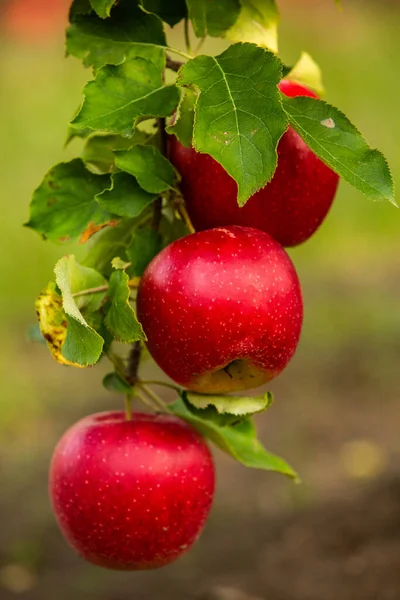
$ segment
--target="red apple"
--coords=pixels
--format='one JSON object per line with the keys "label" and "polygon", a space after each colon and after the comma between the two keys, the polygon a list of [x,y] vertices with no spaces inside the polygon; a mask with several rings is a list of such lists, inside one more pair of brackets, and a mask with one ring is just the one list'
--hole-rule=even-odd
{"label": "red apple", "polygon": [[[182,176],[181,187],[186,203],[187,209],[196,230],[200,230],[227,225],[243,225],[258,228],[268,233],[284,246],[294,246],[305,241],[318,229],[328,212],[334,198],[339,180],[338,176],[317,157],[293,129],[289,128],[280,141],[278,147],[278,165],[272,181],[252,196],[244,207],[240,208],[237,203],[237,184],[210,155],[197,153],[193,148],[186,148],[172,135],[169,140],[169,158]],[[312,91],[297,83],[284,80],[280,83],[280,90],[287,96],[316,96]]]}
{"label": "red apple", "polygon": [[188,389],[205,393],[223,393],[257,387],[269,381],[283,370],[293,355],[299,340],[303,315],[302,297],[299,281],[292,262],[279,243],[262,231],[245,227],[232,226],[200,232],[178,240],[169,245],[150,263],[141,280],[137,300],[138,315],[148,339],[147,344],[151,355],[168,376]]}
{"label": "red apple", "polygon": [[126,420],[123,412],[99,413],[83,419],[66,432],[56,448],[51,464],[49,490],[54,511],[63,534],[80,555],[94,564],[117,570],[135,570],[161,567],[177,559],[194,543],[205,523],[211,507],[214,491],[214,469],[212,457],[204,440],[193,428],[178,418],[162,415],[134,414],[132,420]]}
{"label": "red apple", "polygon": [[68,18],[68,10],[72,0],[5,0],[4,5],[1,24],[7,33],[23,42],[42,42],[58,35],[62,35],[63,30],[67,24]]}

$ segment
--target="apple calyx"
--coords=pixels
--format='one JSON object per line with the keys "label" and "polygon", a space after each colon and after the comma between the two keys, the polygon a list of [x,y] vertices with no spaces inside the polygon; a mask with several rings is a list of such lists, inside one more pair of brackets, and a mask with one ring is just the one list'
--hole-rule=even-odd
{"label": "apple calyx", "polygon": [[[249,358],[235,359],[224,366],[209,373],[203,374],[194,379],[191,385],[191,390],[200,392],[204,390],[212,390],[212,392],[217,394],[221,392],[238,391],[259,387],[266,383],[266,374],[265,370],[256,366]],[[273,378],[276,374],[271,371],[271,376],[268,380]]]}

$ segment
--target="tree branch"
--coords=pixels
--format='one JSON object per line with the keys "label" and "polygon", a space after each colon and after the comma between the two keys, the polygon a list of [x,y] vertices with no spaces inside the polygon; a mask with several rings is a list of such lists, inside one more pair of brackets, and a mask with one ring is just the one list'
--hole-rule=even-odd
{"label": "tree branch", "polygon": [[138,377],[138,370],[140,362],[141,354],[141,342],[137,340],[132,346],[129,355],[126,370],[125,376],[127,381],[132,387],[136,384]]}
{"label": "tree branch", "polygon": [[180,67],[185,63],[178,61],[176,61],[167,56],[166,61],[166,67],[176,72],[179,71]]}

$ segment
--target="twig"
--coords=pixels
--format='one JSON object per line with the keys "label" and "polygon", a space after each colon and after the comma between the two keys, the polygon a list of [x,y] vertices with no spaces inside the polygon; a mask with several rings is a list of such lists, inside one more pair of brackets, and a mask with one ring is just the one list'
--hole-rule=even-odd
{"label": "twig", "polygon": [[182,200],[177,202],[176,206],[179,213],[182,219],[186,225],[190,233],[193,234],[196,232],[186,208],[186,207],[183,201]]}
{"label": "twig", "polygon": [[154,403],[149,400],[146,395],[136,388],[134,393],[135,397],[136,397],[152,410],[159,408],[159,406],[154,404]]}
{"label": "twig", "polygon": [[188,17],[186,17],[184,23],[184,33],[185,39],[186,49],[189,55],[191,55],[191,47],[189,31],[189,21]]}
{"label": "twig", "polygon": [[172,412],[169,408],[167,404],[152,390],[147,385],[142,383],[143,382],[137,382],[137,384],[146,394],[149,397],[154,401],[163,412],[167,412],[171,413]]}
{"label": "twig", "polygon": [[150,385],[155,385],[169,388],[179,393],[181,392],[181,388],[175,385],[166,382],[155,380],[141,380],[137,383],[142,384],[147,386]]}
{"label": "twig", "polygon": [[[160,225],[162,213],[162,198],[160,197],[154,201],[153,208],[152,228],[154,231],[158,231]],[[157,120],[160,136],[160,150],[163,156],[167,156],[167,138],[165,129],[166,127],[166,118],[159,118]]]}
{"label": "twig", "polygon": [[167,56],[166,61],[166,67],[172,70],[173,71],[177,72],[184,63],[179,61],[176,61]]}
{"label": "twig", "polygon": [[201,38],[195,50],[195,56],[197,56],[197,55],[201,49],[203,45],[206,40],[206,37],[202,37],[204,38]]}
{"label": "twig", "polygon": [[125,374],[125,378],[128,383],[133,387],[137,383],[138,371],[141,355],[141,342],[137,340],[132,346],[129,354],[128,361]]}

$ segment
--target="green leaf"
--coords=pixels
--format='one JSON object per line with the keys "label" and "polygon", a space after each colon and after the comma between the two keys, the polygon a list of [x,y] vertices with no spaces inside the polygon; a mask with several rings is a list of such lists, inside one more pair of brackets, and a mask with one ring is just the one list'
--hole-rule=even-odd
{"label": "green leaf", "polygon": [[188,88],[183,92],[176,114],[176,118],[174,123],[166,127],[167,133],[174,134],[185,147],[190,148],[192,144],[194,121],[194,109],[197,98],[195,93]]}
{"label": "green leaf", "polygon": [[373,200],[388,200],[396,205],[394,193],[394,183],[386,159],[379,151],[370,149],[361,134],[345,115],[336,108],[322,101],[307,97],[300,97],[292,98],[282,97],[284,107],[286,111],[291,125],[296,130],[313,152],[347,182]]}
{"label": "green leaf", "polygon": [[127,254],[131,264],[128,268],[128,271],[131,277],[141,277],[147,266],[155,256],[159,253],[162,248],[162,240],[160,234],[149,227],[144,227],[139,229],[135,230],[130,244],[127,249]]}
{"label": "green leaf", "polygon": [[175,180],[175,172],[172,165],[161,153],[155,146],[147,146],[137,145],[126,151],[121,151],[116,153],[115,163],[118,168],[134,176],[138,181],[142,189],[150,193],[158,194],[167,190],[173,188]]}
{"label": "green leaf", "polygon": [[220,0],[216,1],[204,0],[186,0],[190,19],[197,37],[203,37],[208,36],[219,37],[235,23],[238,17],[240,10],[239,0]]}
{"label": "green leaf", "polygon": [[132,394],[132,387],[117,373],[113,372],[106,375],[103,380],[103,386],[109,391],[118,393],[128,395]]}
{"label": "green leaf", "polygon": [[90,0],[73,0],[72,4],[69,11],[69,17],[70,23],[78,16],[84,14],[90,14],[93,10],[91,5]]}
{"label": "green leaf", "polygon": [[104,19],[105,18],[110,16],[111,9],[115,1],[116,0],[90,0],[91,4],[91,5],[98,15],[100,17]]}
{"label": "green leaf", "polygon": [[[88,165],[91,165],[103,173],[109,173],[112,169],[114,165],[114,151],[130,148],[133,143],[131,139],[116,135],[99,134],[101,135],[91,135],[88,139],[85,145],[82,156],[83,161]],[[146,134],[143,134],[143,139],[146,139]],[[136,134],[140,130],[136,130]]]}
{"label": "green leaf", "polygon": [[106,175],[95,175],[87,170],[81,159],[75,159],[68,163],[61,163],[52,168],[46,175],[43,181],[34,193],[30,208],[30,219],[26,226],[31,228],[53,241],[65,241],[77,238],[86,228],[91,223],[98,225],[106,223],[110,218],[110,214],[98,205],[94,197],[110,186],[110,177]]}
{"label": "green leaf", "polygon": [[235,424],[220,425],[218,412],[214,408],[214,415],[210,415],[210,409],[207,409],[207,418],[202,417],[206,411],[189,408],[182,398],[168,406],[174,414],[188,422],[194,427],[205,437],[209,439],[222,450],[229,454],[239,462],[248,467],[281,473],[293,478],[298,478],[294,470],[281,458],[267,451],[257,438],[255,427],[251,419],[246,418]]}
{"label": "green leaf", "polygon": [[145,340],[146,337],[133,309],[129,302],[130,289],[129,286],[129,277],[124,271],[118,270],[113,272],[110,278],[108,295],[111,302],[111,306],[104,321],[106,326],[118,341],[129,343],[140,340]]}
{"label": "green leaf", "polygon": [[104,20],[95,14],[78,14],[73,16],[71,25],[67,31],[67,53],[72,55],[82,60],[85,66],[93,66],[96,70],[107,64],[116,65],[122,63],[127,57],[131,58],[141,56],[159,65],[163,64],[164,56],[164,50],[156,46],[166,46],[166,41],[162,23],[157,16],[144,12],[140,6],[133,0],[121,0],[112,11],[112,18]]}
{"label": "green leaf", "polygon": [[303,52],[301,55],[299,60],[293,68],[289,70],[285,77],[285,78],[302,84],[316,92],[319,96],[323,96],[325,92],[324,86],[322,80],[322,73],[319,66],[307,52]]}
{"label": "green leaf", "polygon": [[129,262],[124,261],[119,257],[115,257],[111,262],[113,269],[118,270],[125,270],[129,267],[131,263]]}
{"label": "green leaf", "polygon": [[164,213],[162,217],[160,225],[159,230],[161,234],[162,238],[163,247],[165,247],[174,241],[191,234],[182,218],[178,217],[175,213],[172,215],[166,215],[167,209],[164,209]]}
{"label": "green leaf", "polygon": [[96,198],[100,205],[106,210],[118,216],[125,217],[138,217],[143,211],[154,199],[157,196],[149,193],[142,189],[135,178],[127,173],[117,172],[112,175],[111,188],[103,192]]}
{"label": "green leaf", "polygon": [[90,243],[89,249],[82,263],[86,266],[93,268],[100,272],[105,276],[109,277],[112,271],[111,261],[116,256],[120,256],[122,260],[128,261],[128,257],[126,251],[132,237],[132,233],[138,220],[134,219],[124,219],[115,227],[111,228],[107,228],[99,232],[95,235]]}
{"label": "green leaf", "polygon": [[266,410],[272,404],[273,398],[272,393],[268,392],[262,396],[256,397],[246,397],[200,394],[192,392],[186,391],[185,396],[186,400],[193,406],[198,409],[205,409],[210,406],[214,407],[219,414],[223,414],[227,413],[231,415],[239,416],[252,415]]}
{"label": "green leaf", "polygon": [[250,42],[256,44],[261,47],[267,48],[275,52],[278,52],[278,35],[279,13],[275,0],[240,0],[241,8],[240,13],[235,23],[224,34],[225,38],[234,42]]}
{"label": "green leaf", "polygon": [[79,366],[88,366],[93,365],[99,360],[103,348],[104,340],[87,322],[79,309],[84,307],[88,310],[95,310],[102,298],[97,298],[95,294],[74,298],[73,294],[87,288],[97,287],[105,281],[101,275],[92,269],[79,265],[76,261],[73,255],[62,258],[55,266],[56,283],[62,294],[63,306],[68,324],[67,328],[66,337],[61,349],[61,353],[65,360]]}
{"label": "green leaf", "polygon": [[141,4],[146,11],[153,13],[160,17],[163,21],[167,23],[172,27],[175,25],[187,16],[187,9],[185,0],[142,0]]}
{"label": "green leaf", "polygon": [[200,93],[195,109],[195,122],[193,136],[194,147],[199,151],[212,155],[238,183],[238,204],[242,205],[272,178],[277,162],[276,146],[287,126],[287,119],[283,111],[277,86],[281,77],[281,63],[273,53],[251,44],[234,44],[218,57],[200,56],[187,62],[179,71],[177,82],[181,85],[195,86]]}
{"label": "green leaf", "polygon": [[79,128],[86,127],[129,137],[131,136],[138,117],[165,117],[173,113],[179,101],[179,91],[175,85],[164,86],[162,78],[164,73],[162,67],[149,60],[139,57],[127,61],[118,66],[106,66],[98,71],[95,80],[87,84],[84,91],[85,99],[80,111],[71,124]]}

